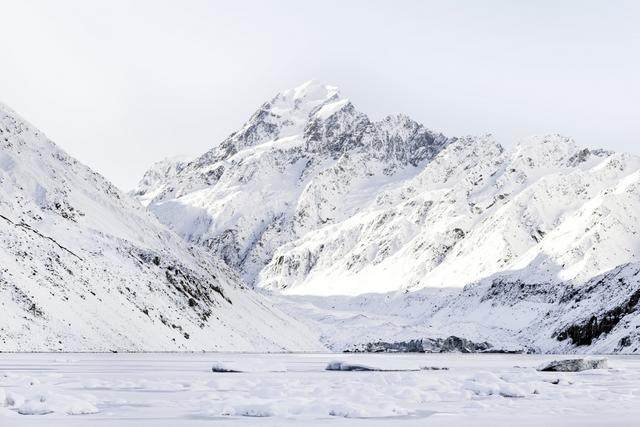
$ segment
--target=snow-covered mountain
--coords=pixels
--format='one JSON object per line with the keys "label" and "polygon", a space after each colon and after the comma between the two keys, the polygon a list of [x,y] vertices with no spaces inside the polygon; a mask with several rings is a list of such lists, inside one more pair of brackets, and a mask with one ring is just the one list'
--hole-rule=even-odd
{"label": "snow-covered mountain", "polygon": [[[296,88],[284,91],[262,106],[243,127],[207,153],[185,165],[163,162],[155,166],[133,192],[164,223],[190,242],[203,245],[218,254],[230,265],[240,270],[247,281],[262,287],[261,281],[255,281],[280,248],[314,232],[348,220],[373,202],[380,191],[396,187],[420,172],[429,161],[452,141],[440,134],[432,132],[404,115],[390,116],[379,122],[373,121],[357,110],[349,100],[340,96],[337,88],[312,81]],[[313,266],[303,263],[294,268],[302,275],[312,274]],[[157,171],[167,171],[163,179],[159,181]]]}
{"label": "snow-covered mountain", "polygon": [[281,93],[262,106],[243,127],[204,155],[187,163],[161,163],[133,193],[162,221],[188,241],[201,245],[218,254],[257,288],[286,295],[280,306],[295,316],[305,317],[322,333],[325,344],[339,350],[367,342],[458,335],[471,339],[490,340],[499,345],[551,351],[637,352],[640,340],[634,330],[640,283],[636,278],[640,262],[640,158],[631,155],[583,148],[559,135],[531,137],[506,150],[490,136],[446,138],[399,114],[375,122],[359,111],[334,88],[313,81]]}
{"label": "snow-covered mountain", "polygon": [[321,348],[314,336],[307,328],[272,306],[266,299],[246,289],[234,271],[199,248],[190,248],[177,236],[162,225],[136,201],[118,190],[102,177],[63,152],[40,132],[5,106],[0,107],[0,351],[211,350],[257,350],[261,351],[310,350]]}
{"label": "snow-covered mountain", "polygon": [[489,137],[448,138],[430,131],[405,116],[390,116],[379,122],[372,121],[332,87],[310,82],[282,93],[263,105],[240,130],[204,155],[188,163],[163,163],[150,171],[134,192],[160,219],[188,241],[209,247],[233,267],[238,267],[250,284],[290,294],[348,295],[430,287],[461,287],[501,272],[522,271],[522,280],[582,283],[621,264],[638,260],[640,249],[637,184],[640,179],[640,159],[631,155],[579,148],[572,140],[557,135],[529,138],[508,151]]}

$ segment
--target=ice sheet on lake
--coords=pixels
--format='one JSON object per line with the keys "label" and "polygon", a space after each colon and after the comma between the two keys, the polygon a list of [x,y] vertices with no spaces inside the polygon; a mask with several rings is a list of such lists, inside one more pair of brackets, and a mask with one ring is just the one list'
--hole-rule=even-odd
{"label": "ice sheet on lake", "polygon": [[[336,355],[304,354],[81,354],[66,358],[48,354],[1,354],[0,359],[0,425],[5,426],[61,426],[188,426],[195,425],[252,425],[259,417],[261,426],[290,425],[325,425],[329,420],[335,425],[380,425],[403,426],[424,425],[427,417],[429,425],[512,425],[515,418],[520,425],[628,425],[629,419],[640,416],[640,357],[610,357],[610,369],[579,372],[540,372],[535,368],[554,359],[548,356],[514,355],[432,355],[356,354],[342,355],[344,366],[373,366],[377,371],[335,373],[324,370]],[[242,370],[240,374],[212,373],[212,366]],[[449,370],[424,370],[423,366],[447,366]]]}

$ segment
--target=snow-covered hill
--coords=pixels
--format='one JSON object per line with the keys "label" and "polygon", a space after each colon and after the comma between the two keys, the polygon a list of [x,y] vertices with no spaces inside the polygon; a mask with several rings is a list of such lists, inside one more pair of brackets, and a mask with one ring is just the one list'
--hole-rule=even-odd
{"label": "snow-covered hill", "polygon": [[234,271],[199,248],[189,248],[184,241],[163,226],[137,202],[118,190],[103,178],[69,156],[7,107],[0,105],[0,351],[211,350],[257,350],[261,351],[310,350],[321,348],[309,330],[271,305],[266,299],[246,289]]}

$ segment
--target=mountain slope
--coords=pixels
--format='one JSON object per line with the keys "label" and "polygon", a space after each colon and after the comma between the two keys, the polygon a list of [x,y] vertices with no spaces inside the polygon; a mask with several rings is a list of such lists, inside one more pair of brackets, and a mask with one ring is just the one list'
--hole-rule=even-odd
{"label": "mountain slope", "polygon": [[620,265],[638,260],[638,211],[640,201],[637,183],[639,177],[640,159],[629,155],[579,149],[572,141],[556,136],[529,139],[508,152],[490,139],[457,140],[447,147],[426,166],[421,173],[393,190],[380,192],[375,201],[347,220],[312,232],[278,249],[270,263],[261,272],[259,282],[262,286],[289,293],[310,294],[352,294],[432,287],[461,287],[498,273],[522,270],[520,280],[580,283]]}
{"label": "mountain slope", "polygon": [[263,298],[246,290],[234,272],[201,249],[190,248],[177,236],[165,228],[136,202],[118,190],[103,178],[64,153],[42,134],[8,108],[0,105],[0,351],[93,351],[116,350],[138,351],[197,350],[249,350],[270,351],[319,349],[319,345],[309,330],[275,308]]}
{"label": "mountain slope", "polygon": [[430,342],[453,336],[463,338],[476,343],[489,343],[492,351],[515,351],[562,354],[568,353],[589,354],[638,354],[640,347],[640,262],[620,266],[595,277],[580,285],[554,282],[523,282],[517,278],[518,274],[501,274],[467,286],[462,289],[442,288],[425,288],[417,291],[364,294],[356,296],[278,296],[281,308],[297,317],[306,318],[310,325],[319,331],[325,345],[335,351],[361,351],[369,348],[378,349],[390,348],[397,350],[423,340]]}

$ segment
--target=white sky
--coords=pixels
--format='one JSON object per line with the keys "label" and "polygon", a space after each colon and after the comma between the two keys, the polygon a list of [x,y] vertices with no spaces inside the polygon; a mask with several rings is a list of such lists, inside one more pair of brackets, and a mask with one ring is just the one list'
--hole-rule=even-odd
{"label": "white sky", "polygon": [[128,191],[151,163],[167,156],[201,154],[238,128],[259,105],[281,90],[314,78],[340,87],[359,109],[375,118],[401,111],[430,127],[451,136],[492,132],[505,145],[530,134],[559,133],[574,137],[580,144],[640,153],[640,1],[317,1],[54,1],[0,0],[0,100],[22,114],[63,148]]}

